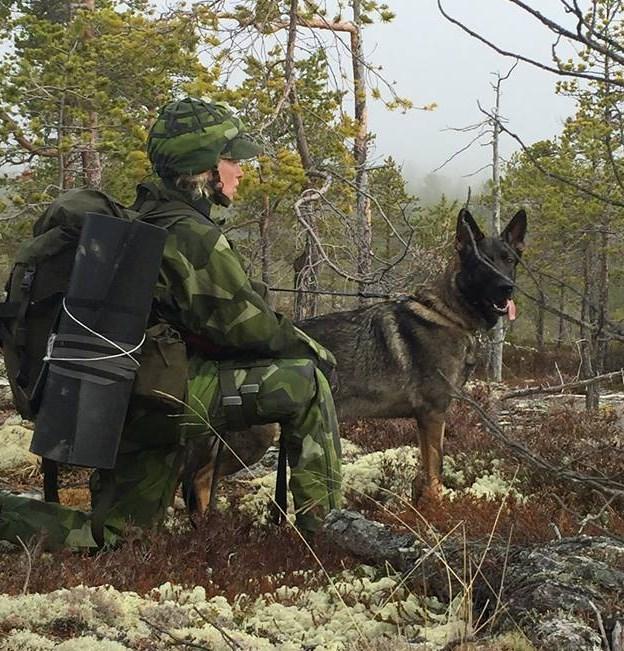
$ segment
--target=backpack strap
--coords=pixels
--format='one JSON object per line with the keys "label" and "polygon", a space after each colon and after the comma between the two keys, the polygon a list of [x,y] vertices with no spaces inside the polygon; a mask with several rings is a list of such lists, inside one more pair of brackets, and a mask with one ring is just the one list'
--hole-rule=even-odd
{"label": "backpack strap", "polygon": [[13,301],[13,302],[0,303],[0,348],[3,342],[14,342],[14,337],[6,322],[12,322],[19,314],[22,302]]}
{"label": "backpack strap", "polygon": [[280,435],[278,461],[275,492],[275,503],[272,510],[272,517],[274,524],[279,525],[283,523],[286,519],[287,507],[287,464],[288,458],[285,438],[282,432]]}
{"label": "backpack strap", "polygon": [[222,396],[222,406],[226,421],[227,428],[233,431],[240,431],[246,429],[247,425],[244,416],[242,408],[242,399],[235,384],[235,368],[219,368],[219,379]]}
{"label": "backpack strap", "polygon": [[198,213],[194,208],[185,202],[174,200],[164,202],[157,202],[150,206],[151,201],[145,204],[148,208],[145,212],[141,212],[139,219],[146,222],[152,223],[163,228],[167,229],[182,219],[190,217]]}
{"label": "backpack strap", "polygon": [[44,500],[47,502],[59,503],[60,501],[58,489],[58,463],[50,458],[42,457],[41,464],[41,468],[43,475],[43,482]]}
{"label": "backpack strap", "polygon": [[[9,342],[17,351],[21,360],[20,367],[16,376],[16,381],[19,386],[24,386],[28,383],[29,363],[25,350],[27,339],[26,315],[31,303],[32,289],[36,271],[36,267],[32,264],[26,267],[20,285],[20,300],[7,302],[0,304],[0,334],[2,342]],[[14,322],[13,328],[9,328],[6,322]]]}
{"label": "backpack strap", "polygon": [[[241,360],[232,360],[219,363],[219,379],[222,398],[221,404],[224,412],[228,429],[235,431],[245,430],[256,420],[256,397],[260,389],[262,378],[267,368],[273,360],[254,360],[247,363]],[[245,377],[244,383],[237,387],[235,377],[236,370],[249,369]]]}

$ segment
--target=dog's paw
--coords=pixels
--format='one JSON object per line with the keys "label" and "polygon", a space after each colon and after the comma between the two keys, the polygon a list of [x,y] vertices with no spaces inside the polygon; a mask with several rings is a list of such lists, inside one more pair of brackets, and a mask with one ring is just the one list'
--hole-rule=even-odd
{"label": "dog's paw", "polygon": [[412,484],[412,503],[415,505],[422,501],[441,501],[444,492],[444,488],[440,480],[436,479],[427,481],[425,477],[420,476],[415,478]]}

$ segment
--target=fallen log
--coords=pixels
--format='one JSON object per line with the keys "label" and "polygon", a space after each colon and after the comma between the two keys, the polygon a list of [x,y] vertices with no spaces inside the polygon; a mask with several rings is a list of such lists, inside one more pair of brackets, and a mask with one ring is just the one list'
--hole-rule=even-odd
{"label": "fallen log", "polygon": [[510,546],[500,543],[468,542],[450,537],[433,543],[420,539],[413,533],[393,530],[387,526],[367,519],[359,513],[337,510],[329,514],[324,526],[325,534],[335,544],[366,561],[380,565],[389,564],[415,585],[419,583],[431,593],[447,599],[451,587],[454,594],[462,588],[471,594],[473,611],[490,624],[490,631],[498,633],[519,627],[536,647],[553,651],[599,651],[603,649],[622,649],[624,618],[624,542],[607,537],[578,536],[524,547]]}

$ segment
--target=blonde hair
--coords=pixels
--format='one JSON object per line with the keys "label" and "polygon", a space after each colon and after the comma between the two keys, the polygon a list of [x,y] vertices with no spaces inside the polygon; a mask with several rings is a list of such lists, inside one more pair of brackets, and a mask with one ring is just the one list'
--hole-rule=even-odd
{"label": "blonde hair", "polygon": [[175,184],[178,189],[191,195],[193,199],[209,198],[214,193],[214,189],[211,183],[213,176],[212,172],[209,170],[193,175],[181,175],[176,178]]}

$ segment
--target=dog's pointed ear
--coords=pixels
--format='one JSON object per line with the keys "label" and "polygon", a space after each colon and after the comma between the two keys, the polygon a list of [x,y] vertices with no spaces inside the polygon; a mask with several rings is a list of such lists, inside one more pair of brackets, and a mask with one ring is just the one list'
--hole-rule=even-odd
{"label": "dog's pointed ear", "polygon": [[478,242],[484,238],[483,233],[470,213],[467,209],[462,208],[459,213],[457,222],[455,247],[457,251],[465,250]]}
{"label": "dog's pointed ear", "polygon": [[521,255],[524,249],[525,245],[524,241],[527,228],[527,218],[525,210],[523,208],[517,212],[504,229],[501,234],[501,239],[507,243],[516,253],[519,257]]}

